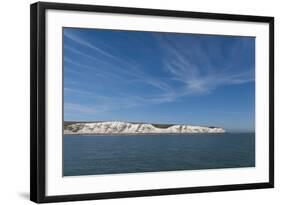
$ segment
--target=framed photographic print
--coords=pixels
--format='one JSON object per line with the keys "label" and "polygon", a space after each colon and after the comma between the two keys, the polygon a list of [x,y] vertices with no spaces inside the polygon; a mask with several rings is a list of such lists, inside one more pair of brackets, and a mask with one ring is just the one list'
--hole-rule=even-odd
{"label": "framed photographic print", "polygon": [[132,8],[40,2],[31,5],[31,164],[30,199],[36,203],[160,195],[265,188],[274,188],[274,18],[270,17]]}

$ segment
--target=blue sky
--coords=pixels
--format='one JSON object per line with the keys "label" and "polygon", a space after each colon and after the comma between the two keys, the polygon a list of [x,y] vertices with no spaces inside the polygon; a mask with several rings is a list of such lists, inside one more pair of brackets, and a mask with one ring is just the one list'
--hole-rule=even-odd
{"label": "blue sky", "polygon": [[159,123],[175,123],[224,127],[227,131],[254,131],[255,124],[255,37],[227,36],[191,34],[127,31],[120,31],[92,29],[64,28],[64,120],[114,120]]}

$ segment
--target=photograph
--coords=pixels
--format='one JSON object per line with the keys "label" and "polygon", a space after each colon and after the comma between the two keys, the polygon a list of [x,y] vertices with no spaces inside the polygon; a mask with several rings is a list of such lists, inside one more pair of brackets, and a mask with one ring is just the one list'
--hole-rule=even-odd
{"label": "photograph", "polygon": [[184,33],[132,30],[121,30],[93,28],[63,27],[62,35],[63,79],[63,100],[62,162],[63,177],[89,175],[130,174],[135,173],[187,171],[222,169],[235,169],[252,168],[256,167],[255,138],[255,84],[256,40],[255,36],[226,35],[191,33]]}

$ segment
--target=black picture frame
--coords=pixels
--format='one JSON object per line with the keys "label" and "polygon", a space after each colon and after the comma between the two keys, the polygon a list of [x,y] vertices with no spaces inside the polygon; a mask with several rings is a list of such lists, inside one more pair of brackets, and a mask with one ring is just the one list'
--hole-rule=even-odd
{"label": "black picture frame", "polygon": [[[85,200],[91,200],[115,198],[148,196],[193,193],[238,190],[268,188],[274,188],[274,18],[272,17],[210,13],[194,12],[150,9],[102,6],[75,4],[55,3],[39,2],[31,5],[30,10],[30,200],[38,203],[70,201]],[[145,190],[82,194],[51,196],[46,196],[46,162],[45,158],[46,144],[46,140],[45,136],[46,130],[45,124],[46,108],[46,102],[45,91],[46,87],[45,76],[46,71],[45,66],[46,61],[45,57],[46,13],[47,9],[74,11],[100,12],[105,13],[115,13],[159,16],[164,16],[188,18],[225,20],[234,21],[261,22],[269,24],[269,117],[269,181],[261,183],[237,184],[197,187]]]}

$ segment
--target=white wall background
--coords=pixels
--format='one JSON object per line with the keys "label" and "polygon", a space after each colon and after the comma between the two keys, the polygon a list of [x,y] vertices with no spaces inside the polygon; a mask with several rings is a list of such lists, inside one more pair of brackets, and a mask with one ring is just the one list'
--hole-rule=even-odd
{"label": "white wall background", "polygon": [[[29,200],[29,4],[35,2],[28,0],[1,1],[0,12],[0,123],[0,204],[32,204]],[[281,81],[280,60],[279,56],[281,47],[280,43],[281,29],[281,16],[280,7],[277,0],[262,0],[204,0],[136,0],[118,0],[118,2],[113,0],[86,0],[82,1],[74,0],[60,0],[60,2],[78,3],[151,8],[180,10],[210,12],[243,14],[254,15],[267,15],[275,17],[275,103],[275,137],[276,189],[271,189],[224,192],[180,195],[150,197],[119,199],[77,202],[70,202],[65,204],[93,204],[108,205],[112,204],[116,205],[137,204],[135,205],[150,204],[213,204],[217,205],[224,204],[232,205],[241,204],[279,204],[281,199],[281,178],[279,177],[281,172],[281,165],[279,156],[281,155],[281,141],[279,137],[281,134],[281,105],[281,92],[278,92],[278,88],[281,87]]]}

